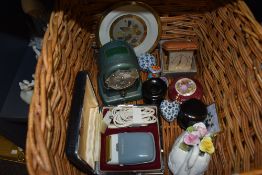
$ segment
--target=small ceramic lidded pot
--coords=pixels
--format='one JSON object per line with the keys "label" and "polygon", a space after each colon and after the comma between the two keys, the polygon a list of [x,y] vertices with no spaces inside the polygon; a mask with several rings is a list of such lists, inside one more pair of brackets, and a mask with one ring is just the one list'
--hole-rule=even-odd
{"label": "small ceramic lidded pot", "polygon": [[163,100],[167,90],[167,86],[165,82],[162,79],[158,78],[152,78],[148,80],[144,82],[143,81],[142,88],[142,93],[143,99],[146,104],[151,104],[160,105],[161,101]]}
{"label": "small ceramic lidded pot", "polygon": [[148,53],[144,53],[146,54],[142,54],[136,59],[138,59],[138,63],[141,69],[146,72],[150,70],[148,69],[151,68],[151,67],[156,65],[156,58],[152,55]]}
{"label": "small ceramic lidded pot", "polygon": [[186,101],[180,105],[180,110],[177,117],[178,123],[181,128],[185,129],[190,126],[194,125],[195,123],[202,122],[206,119],[207,115],[207,110],[206,106],[201,100],[195,99],[194,98]]}
{"label": "small ceramic lidded pot", "polygon": [[203,93],[203,89],[200,83],[195,79],[185,77],[181,77],[174,80],[172,84],[169,86],[168,93],[170,99],[173,100],[177,100],[183,102],[187,100],[192,98],[199,99],[199,100],[202,99]]}

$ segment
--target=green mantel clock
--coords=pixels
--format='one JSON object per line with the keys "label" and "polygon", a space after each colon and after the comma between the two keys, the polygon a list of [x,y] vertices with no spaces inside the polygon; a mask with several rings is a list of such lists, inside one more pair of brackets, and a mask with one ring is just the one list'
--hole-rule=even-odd
{"label": "green mantel clock", "polygon": [[116,40],[105,44],[100,48],[98,60],[99,72],[98,80],[99,92],[103,102],[106,105],[114,105],[119,104],[124,102],[136,100],[141,98],[141,81],[139,73],[139,66],[137,60],[136,55],[132,47],[125,41]]}

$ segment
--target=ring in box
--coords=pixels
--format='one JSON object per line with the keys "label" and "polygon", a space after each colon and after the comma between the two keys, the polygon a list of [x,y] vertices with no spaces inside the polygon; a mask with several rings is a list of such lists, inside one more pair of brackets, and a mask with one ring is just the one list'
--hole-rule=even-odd
{"label": "ring in box", "polygon": [[197,72],[196,63],[195,59],[194,52],[197,48],[197,44],[195,42],[191,41],[162,41],[161,46],[160,52],[161,56],[161,61],[162,75],[170,75],[168,74],[175,75],[192,74]]}
{"label": "ring in box", "polygon": [[[102,174],[126,172],[130,173],[134,172],[138,173],[155,174],[163,174],[163,167],[161,153],[160,136],[158,120],[154,123],[149,124],[145,126],[138,126],[118,128],[105,127],[105,120],[109,111],[111,111],[115,108],[114,106],[99,108],[98,103],[93,90],[92,85],[87,73],[79,72],[75,82],[75,87],[67,131],[66,154],[70,162],[76,166],[79,169],[88,174]],[[130,108],[138,114],[141,108],[149,108],[154,111],[154,115],[157,117],[157,106],[143,106],[123,105],[122,108]]]}

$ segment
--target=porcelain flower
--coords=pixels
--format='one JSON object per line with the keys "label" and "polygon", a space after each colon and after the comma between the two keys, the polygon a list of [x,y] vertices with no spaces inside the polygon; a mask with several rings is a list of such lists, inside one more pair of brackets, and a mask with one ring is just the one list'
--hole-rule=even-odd
{"label": "porcelain flower", "polygon": [[215,151],[215,149],[211,138],[204,123],[200,122],[195,124],[194,125],[189,127],[186,129],[186,133],[183,139],[184,142],[180,145],[182,145],[181,148],[185,148],[185,150],[190,150],[190,147],[188,146],[198,145],[200,150],[200,151],[205,152],[211,154]]}
{"label": "porcelain flower", "polygon": [[202,138],[203,137],[208,133],[206,132],[208,132],[206,127],[204,123],[200,122],[195,124],[194,123],[193,128],[198,132],[198,136]]}
{"label": "porcelain flower", "polygon": [[202,152],[204,152],[211,154],[214,153],[215,150],[211,137],[205,137],[201,140],[199,148]]}
{"label": "porcelain flower", "polygon": [[190,134],[186,134],[184,138],[184,143],[188,145],[195,145],[199,143],[200,141],[200,140],[198,135],[193,133],[188,133]]}

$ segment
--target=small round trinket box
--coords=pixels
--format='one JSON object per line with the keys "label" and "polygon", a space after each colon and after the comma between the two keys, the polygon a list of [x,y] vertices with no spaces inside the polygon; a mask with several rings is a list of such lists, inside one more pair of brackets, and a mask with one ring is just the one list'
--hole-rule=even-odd
{"label": "small round trinket box", "polygon": [[199,99],[199,100],[202,99],[203,93],[203,89],[201,85],[197,80],[185,77],[181,78],[179,78],[175,79],[171,85],[169,86],[168,93],[170,99],[179,101],[183,102],[187,100],[192,98]]}
{"label": "small round trinket box", "polygon": [[166,121],[171,122],[176,118],[177,118],[180,108],[180,104],[176,101],[170,102],[167,100],[163,100],[160,105],[160,109],[162,116]]}
{"label": "small round trinket box", "polygon": [[146,54],[142,54],[138,57],[138,61],[140,68],[144,71],[149,71],[149,69],[151,66],[155,66],[156,64],[156,58],[152,55],[148,53],[144,53]]}
{"label": "small round trinket box", "polygon": [[207,110],[206,106],[201,100],[195,99],[194,98],[186,101],[180,105],[180,110],[177,118],[179,126],[184,129],[188,128],[190,126],[194,125],[195,123],[202,122],[206,119],[207,115]]}
{"label": "small round trinket box", "polygon": [[159,105],[164,98],[165,95],[167,90],[167,86],[165,82],[162,79],[158,78],[153,78],[146,80],[142,85],[142,95],[145,103],[148,104],[154,104]]}
{"label": "small round trinket box", "polygon": [[149,71],[148,78],[156,78],[160,77],[161,70],[160,66],[151,66],[150,68],[149,66]]}

